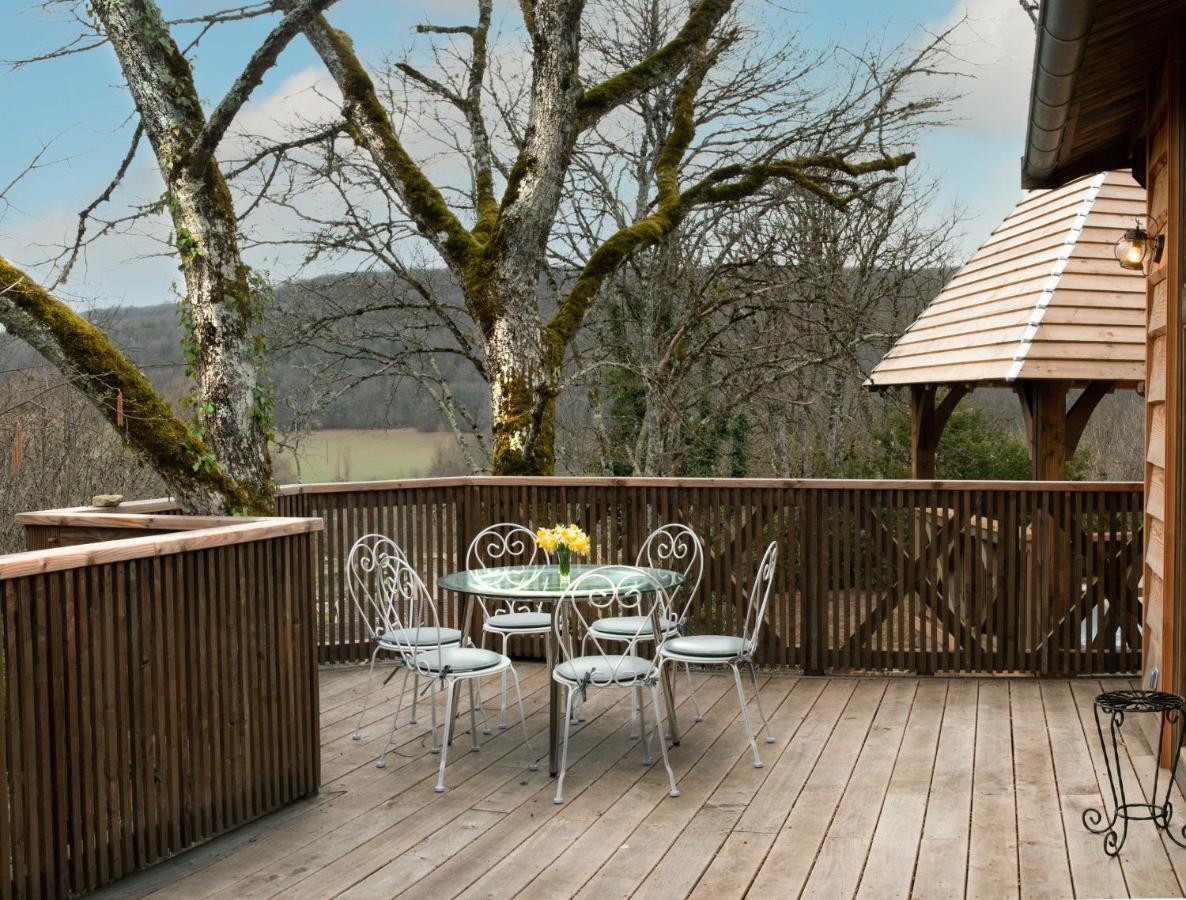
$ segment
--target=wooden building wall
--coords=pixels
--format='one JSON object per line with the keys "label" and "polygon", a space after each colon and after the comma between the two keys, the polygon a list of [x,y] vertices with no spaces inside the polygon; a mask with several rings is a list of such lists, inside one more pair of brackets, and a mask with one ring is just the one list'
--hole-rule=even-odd
{"label": "wooden building wall", "polygon": [[1166,246],[1160,262],[1153,267],[1148,280],[1146,379],[1146,558],[1144,574],[1145,638],[1145,673],[1157,668],[1162,689],[1182,692],[1186,685],[1183,675],[1183,629],[1179,623],[1186,610],[1177,600],[1180,592],[1180,536],[1176,523],[1181,513],[1181,467],[1179,463],[1183,392],[1182,323],[1179,298],[1183,263],[1181,249],[1182,95],[1179,57],[1180,34],[1172,40],[1149,93],[1149,123],[1147,145],[1147,178],[1148,214],[1152,231],[1166,235]]}

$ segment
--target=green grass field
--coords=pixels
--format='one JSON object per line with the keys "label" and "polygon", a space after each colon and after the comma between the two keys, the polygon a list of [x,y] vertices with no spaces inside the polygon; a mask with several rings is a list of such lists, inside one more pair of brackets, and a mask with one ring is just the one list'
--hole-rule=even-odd
{"label": "green grass field", "polygon": [[300,481],[306,483],[348,481],[368,481],[420,477],[429,474],[440,457],[455,461],[454,440],[449,433],[423,433],[412,429],[368,430],[343,429],[312,432],[301,443],[298,462],[287,450],[276,460],[277,478],[282,482]]}

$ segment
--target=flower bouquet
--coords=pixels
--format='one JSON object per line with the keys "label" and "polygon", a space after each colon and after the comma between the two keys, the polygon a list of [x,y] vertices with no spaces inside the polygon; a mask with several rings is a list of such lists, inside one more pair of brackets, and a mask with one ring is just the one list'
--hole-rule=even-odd
{"label": "flower bouquet", "polygon": [[538,529],[535,536],[536,544],[546,552],[555,555],[559,566],[561,584],[567,586],[570,576],[572,554],[589,555],[591,546],[589,536],[581,529],[573,524]]}

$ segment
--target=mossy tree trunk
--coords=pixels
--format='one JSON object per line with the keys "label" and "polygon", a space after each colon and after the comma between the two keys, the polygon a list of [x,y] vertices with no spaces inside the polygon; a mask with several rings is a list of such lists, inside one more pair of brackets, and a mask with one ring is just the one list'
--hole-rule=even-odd
{"label": "mossy tree trunk", "polygon": [[193,400],[197,430],[228,475],[262,498],[273,493],[267,443],[268,401],[260,379],[258,326],[262,310],[238,246],[238,225],[228,188],[212,154],[194,155],[195,143],[205,130],[206,121],[189,66],[153,0],[95,0],[92,5],[113,47],[166,185],[164,203],[172,218],[175,240],[186,285],[182,314],[186,357],[194,383]]}

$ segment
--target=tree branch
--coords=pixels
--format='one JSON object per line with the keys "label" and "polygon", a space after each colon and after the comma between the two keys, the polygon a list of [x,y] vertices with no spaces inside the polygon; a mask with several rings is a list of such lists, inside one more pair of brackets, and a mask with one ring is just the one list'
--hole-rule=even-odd
{"label": "tree branch", "polygon": [[703,48],[713,32],[732,6],[732,0],[699,0],[678,34],[669,42],[641,62],[587,90],[578,103],[578,131],[586,130],[613,109],[628,103],[672,78],[675,74],[687,66],[699,48]]}
{"label": "tree branch", "polygon": [[300,33],[312,18],[327,9],[336,0],[305,0],[291,9],[263,41],[217,107],[213,110],[201,132],[194,141],[186,163],[192,173],[201,173],[238,112],[261,82],[266,72],[274,66],[280,54],[296,35]]}
{"label": "tree branch", "polygon": [[246,509],[255,507],[252,496],[226,474],[208,448],[157,394],[142,373],[119,351],[101,331],[32,281],[24,272],[0,256],[0,321],[9,332],[22,339],[73,382],[133,449],[161,475],[175,497],[186,509]]}
{"label": "tree branch", "polygon": [[464,274],[478,248],[476,240],[450,210],[445,198],[406,151],[395,132],[387,112],[379,101],[372,81],[359,60],[347,35],[329,25],[323,16],[317,16],[304,28],[308,39],[321,58],[343,94],[345,118],[352,138],[371,155],[383,177],[397,193],[420,232],[429,240],[454,272]]}

